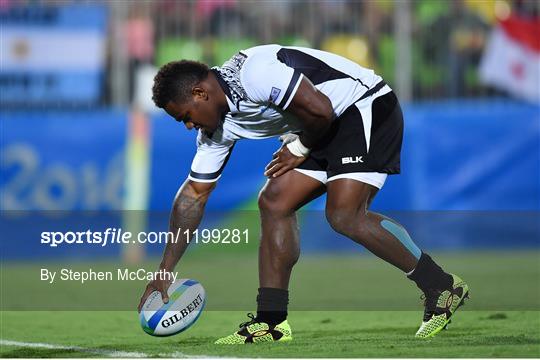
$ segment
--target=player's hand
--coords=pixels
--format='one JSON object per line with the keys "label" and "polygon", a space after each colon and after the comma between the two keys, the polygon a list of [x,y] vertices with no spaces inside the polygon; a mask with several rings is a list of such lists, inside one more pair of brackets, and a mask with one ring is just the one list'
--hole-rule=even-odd
{"label": "player's hand", "polygon": [[144,303],[150,294],[155,291],[159,291],[161,294],[163,303],[168,303],[169,299],[167,292],[168,289],[171,284],[171,281],[167,280],[156,279],[149,282],[140,300],[138,307],[138,311],[140,312]]}
{"label": "player's hand", "polygon": [[279,141],[284,145],[286,145],[294,141],[299,138],[299,135],[293,133],[290,133],[282,135],[279,137]]}
{"label": "player's hand", "polygon": [[271,178],[280,176],[290,170],[295,168],[303,162],[305,161],[306,157],[298,157],[292,154],[289,150],[286,145],[283,145],[278,151],[273,154],[273,160],[266,166],[264,175]]}

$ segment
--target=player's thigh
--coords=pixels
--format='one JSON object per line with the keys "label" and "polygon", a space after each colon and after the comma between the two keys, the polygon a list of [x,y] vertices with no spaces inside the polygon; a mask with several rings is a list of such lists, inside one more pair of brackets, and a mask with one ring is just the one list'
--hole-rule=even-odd
{"label": "player's thigh", "polygon": [[327,215],[333,215],[340,214],[340,216],[354,216],[359,213],[362,214],[366,212],[378,191],[379,189],[374,186],[357,180],[346,178],[342,178],[327,182],[327,198],[326,209]]}
{"label": "player's thigh", "polygon": [[326,190],[325,185],[320,181],[312,177],[295,170],[292,170],[278,177],[268,179],[261,191],[259,195],[259,208],[262,210],[272,210],[284,212],[288,212],[295,211],[309,202],[322,195]]}

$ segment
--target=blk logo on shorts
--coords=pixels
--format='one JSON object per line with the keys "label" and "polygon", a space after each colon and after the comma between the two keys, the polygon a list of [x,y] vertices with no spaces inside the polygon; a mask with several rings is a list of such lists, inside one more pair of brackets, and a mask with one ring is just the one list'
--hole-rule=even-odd
{"label": "blk logo on shorts", "polygon": [[363,161],[362,156],[357,156],[353,158],[352,156],[350,157],[343,157],[342,160],[342,164],[350,164],[359,163],[363,163]]}

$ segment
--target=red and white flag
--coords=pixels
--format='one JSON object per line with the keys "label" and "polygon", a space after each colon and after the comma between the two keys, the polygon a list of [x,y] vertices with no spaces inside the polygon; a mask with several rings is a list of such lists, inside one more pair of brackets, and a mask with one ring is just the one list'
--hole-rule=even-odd
{"label": "red and white flag", "polygon": [[479,71],[481,82],[506,91],[519,98],[540,104],[540,19],[533,20],[520,18],[516,16],[512,16],[507,19],[501,21],[494,29],[484,52]]}

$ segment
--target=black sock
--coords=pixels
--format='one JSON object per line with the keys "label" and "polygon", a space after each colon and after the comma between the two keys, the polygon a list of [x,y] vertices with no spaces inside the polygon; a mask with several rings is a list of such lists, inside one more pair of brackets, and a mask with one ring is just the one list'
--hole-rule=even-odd
{"label": "black sock", "polygon": [[419,288],[424,292],[435,289],[438,290],[448,289],[452,287],[453,279],[451,275],[447,273],[438,265],[434,262],[430,256],[422,252],[421,256],[416,267],[412,273],[408,278],[414,281]]}
{"label": "black sock", "polygon": [[258,291],[257,302],[258,306],[257,311],[257,320],[266,322],[272,325],[276,325],[284,321],[287,317],[288,294],[288,290],[275,288],[259,288]]}

